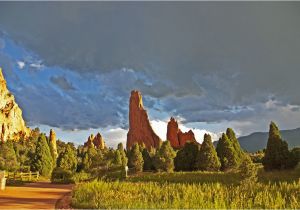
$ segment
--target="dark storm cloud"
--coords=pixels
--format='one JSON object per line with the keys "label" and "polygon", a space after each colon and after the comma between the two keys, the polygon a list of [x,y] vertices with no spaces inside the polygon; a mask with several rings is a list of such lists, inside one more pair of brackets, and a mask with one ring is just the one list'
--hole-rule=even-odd
{"label": "dark storm cloud", "polygon": [[52,76],[50,79],[51,82],[56,85],[62,89],[67,91],[68,90],[75,90],[75,88],[73,86],[65,77],[61,76]]}
{"label": "dark storm cloud", "polygon": [[[41,57],[47,66],[58,66],[70,69],[82,75],[89,74],[99,75],[100,80],[109,90],[111,95],[105,97],[112,101],[116,95],[123,101],[127,99],[130,89],[137,88],[150,97],[159,99],[160,107],[149,99],[149,105],[163,111],[183,116],[187,122],[200,121],[238,120],[260,113],[260,109],[269,109],[262,106],[272,97],[281,102],[283,107],[288,104],[300,105],[299,83],[300,49],[300,3],[296,2],[83,2],[0,2],[0,29],[5,31],[15,40]],[[134,69],[131,74],[122,75],[117,69]],[[66,81],[60,80],[60,85]]]}

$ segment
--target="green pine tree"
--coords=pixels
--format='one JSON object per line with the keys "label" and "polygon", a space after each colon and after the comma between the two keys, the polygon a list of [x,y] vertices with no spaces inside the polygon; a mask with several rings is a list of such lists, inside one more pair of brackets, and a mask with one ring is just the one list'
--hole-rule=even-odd
{"label": "green pine tree", "polygon": [[149,152],[147,149],[148,148],[144,148],[142,152],[142,154],[144,161],[143,170],[145,171],[149,170],[153,170],[155,169],[153,161],[154,161],[155,150],[154,150],[152,146]]}
{"label": "green pine tree", "polygon": [[233,169],[237,167],[238,167],[238,157],[234,148],[231,141],[229,139],[226,134],[223,133],[221,138],[219,139],[216,150],[221,163],[221,169],[224,170]]}
{"label": "green pine tree", "polygon": [[119,143],[117,147],[118,152],[119,151],[121,159],[121,165],[123,166],[127,166],[128,162],[128,159],[124,150],[123,144],[121,143]]}
{"label": "green pine tree", "polygon": [[128,159],[128,163],[129,167],[135,168],[134,169],[134,171],[137,172],[141,172],[143,169],[144,162],[142,154],[140,150],[140,146],[138,144],[134,144],[131,150],[130,151]]}
{"label": "green pine tree", "polygon": [[19,167],[19,162],[18,164],[17,157],[15,151],[13,147],[13,143],[10,141],[6,141],[8,142],[1,142],[0,147],[0,170],[12,171],[16,171]]}
{"label": "green pine tree", "polygon": [[174,169],[174,158],[176,157],[176,153],[171,146],[169,141],[164,141],[161,146],[156,153],[154,163],[156,170],[161,171],[172,172]]}
{"label": "green pine tree", "polygon": [[58,167],[63,168],[61,169],[68,170],[74,172],[76,171],[77,167],[77,156],[76,151],[74,151],[70,145],[67,145],[66,150],[62,153],[60,155],[58,159]]}
{"label": "green pine tree", "polygon": [[244,160],[244,156],[245,154],[241,147],[240,146],[238,139],[236,137],[235,133],[232,128],[227,128],[226,133],[226,134],[228,137],[230,141],[231,141],[236,153],[238,158],[238,162],[240,163]]}
{"label": "green pine tree", "polygon": [[198,154],[196,163],[198,169],[206,171],[217,171],[220,169],[221,165],[220,161],[217,155],[217,153],[214,147],[212,142],[211,137],[209,134],[205,134],[204,136],[204,140],[200,148],[200,150]]}
{"label": "green pine tree", "polygon": [[32,162],[33,169],[38,171],[44,176],[50,176],[53,169],[53,160],[48,143],[44,134],[41,134],[38,139],[34,156],[33,163]]}
{"label": "green pine tree", "polygon": [[175,170],[178,171],[192,171],[196,169],[197,169],[196,164],[197,154],[198,156],[199,150],[199,145],[196,144],[192,142],[187,142],[182,149],[178,151],[174,160]]}
{"label": "green pine tree", "polygon": [[265,152],[265,156],[263,160],[264,169],[266,170],[279,169],[283,169],[287,168],[290,154],[289,155],[288,144],[284,141],[283,141],[281,137],[280,132],[277,126],[274,122],[271,122],[270,125],[268,142],[267,143],[267,147]]}

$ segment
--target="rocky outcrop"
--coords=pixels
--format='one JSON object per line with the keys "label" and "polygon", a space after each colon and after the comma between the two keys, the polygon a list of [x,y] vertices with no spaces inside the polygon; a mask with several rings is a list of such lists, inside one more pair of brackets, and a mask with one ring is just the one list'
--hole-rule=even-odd
{"label": "rocky outcrop", "polygon": [[183,148],[187,141],[192,142],[199,144],[198,143],[195,138],[194,134],[192,130],[188,130],[190,131],[184,133],[179,129],[177,121],[172,117],[168,123],[167,128],[167,140],[169,140],[172,147],[175,148]]}
{"label": "rocky outcrop", "polygon": [[94,136],[92,133],[88,138],[87,142],[84,143],[84,147],[94,147],[100,149],[105,149],[106,147],[105,142],[103,138],[100,133],[97,133],[95,137]]}
{"label": "rocky outcrop", "polygon": [[14,140],[18,140],[21,138],[27,138],[30,134],[30,129],[26,127],[25,123],[22,116],[22,112],[18,105],[15,101],[14,97],[9,91],[7,88],[5,79],[4,78],[2,73],[2,69],[0,67],[0,141]]}
{"label": "rocky outcrop", "polygon": [[129,130],[127,136],[127,149],[131,148],[135,143],[137,143],[141,145],[143,144],[145,145],[147,149],[154,148],[158,148],[161,140],[160,139],[155,133],[152,128],[148,118],[147,111],[144,109],[143,104],[141,92],[134,90],[131,93],[131,95],[129,103]]}
{"label": "rocky outcrop", "polygon": [[52,129],[51,128],[49,136],[50,148],[52,156],[54,159],[55,160],[57,159],[58,155],[57,149],[56,138],[56,134],[54,130]]}

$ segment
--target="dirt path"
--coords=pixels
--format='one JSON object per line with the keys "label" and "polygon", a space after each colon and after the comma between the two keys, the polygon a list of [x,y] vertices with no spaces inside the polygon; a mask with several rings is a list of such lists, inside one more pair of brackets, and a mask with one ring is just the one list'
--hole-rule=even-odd
{"label": "dirt path", "polygon": [[38,182],[36,183],[32,183],[21,186],[15,187],[8,187],[3,191],[0,190],[0,209],[9,209],[13,208],[22,209],[55,209],[55,203],[66,194],[70,192],[72,188],[72,185],[64,185],[52,184],[48,182]]}

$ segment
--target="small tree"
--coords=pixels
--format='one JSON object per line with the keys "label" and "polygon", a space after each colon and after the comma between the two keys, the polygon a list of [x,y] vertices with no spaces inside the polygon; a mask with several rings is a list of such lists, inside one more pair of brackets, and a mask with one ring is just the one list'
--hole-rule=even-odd
{"label": "small tree", "polygon": [[138,144],[134,144],[131,150],[129,155],[128,160],[129,167],[135,168],[134,169],[134,171],[137,172],[141,172],[143,170],[143,166],[144,162],[143,157]]}
{"label": "small tree", "polygon": [[258,170],[254,163],[252,161],[249,155],[244,155],[244,159],[243,159],[239,168],[243,183],[246,182],[252,182],[252,183],[257,181],[257,170]]}
{"label": "small tree", "polygon": [[160,171],[160,170],[168,172],[172,172],[174,169],[174,158],[176,157],[176,153],[171,146],[169,141],[164,141],[158,151],[156,152],[155,159],[154,163],[156,170]]}
{"label": "small tree", "polygon": [[244,152],[241,148],[237,138],[236,137],[235,133],[232,128],[227,128],[226,133],[227,136],[232,143],[232,145],[234,149],[237,156],[237,160],[240,164],[241,160],[242,162],[244,158]]}
{"label": "small tree", "polygon": [[32,162],[33,169],[38,171],[44,176],[50,176],[53,168],[53,160],[46,138],[44,134],[41,134],[38,139],[35,152],[33,163]]}
{"label": "small tree", "polygon": [[195,142],[187,142],[182,149],[178,151],[174,160],[175,168],[176,171],[192,171],[196,169],[197,169],[196,162],[197,156],[199,152],[199,145],[194,143]]}
{"label": "small tree", "polygon": [[68,170],[74,172],[76,171],[77,167],[77,156],[76,151],[74,151],[70,145],[67,145],[65,152],[61,153],[58,159],[58,167],[63,168],[61,169]]}
{"label": "small tree", "polygon": [[282,140],[279,129],[278,129],[277,125],[273,122],[271,122],[270,125],[268,142],[267,143],[267,147],[265,152],[265,156],[263,160],[264,169],[267,170],[278,169],[282,169],[287,168],[289,157],[289,153],[288,146],[286,142]]}
{"label": "small tree", "polygon": [[15,171],[19,168],[19,164],[17,160],[16,154],[11,141],[4,142],[3,141],[0,145],[0,169],[3,170],[11,171]]}
{"label": "small tree", "polygon": [[237,155],[231,141],[228,139],[227,135],[223,133],[221,138],[219,139],[216,150],[221,163],[221,169],[224,170],[236,168],[238,166]]}
{"label": "small tree", "polygon": [[128,162],[128,159],[124,150],[123,144],[121,143],[119,143],[117,149],[118,152],[119,150],[121,161],[121,165],[123,166],[127,166]]}
{"label": "small tree", "polygon": [[214,147],[212,142],[211,137],[209,134],[205,134],[204,136],[204,140],[200,148],[200,150],[198,154],[196,164],[198,169],[208,171],[217,171],[220,169],[221,165],[220,161],[217,155],[217,153]]}
{"label": "small tree", "polygon": [[149,152],[147,149],[148,148],[144,148],[142,152],[142,154],[144,162],[143,169],[144,171],[149,170],[153,170],[155,169],[154,165],[154,161],[155,151],[152,146]]}

